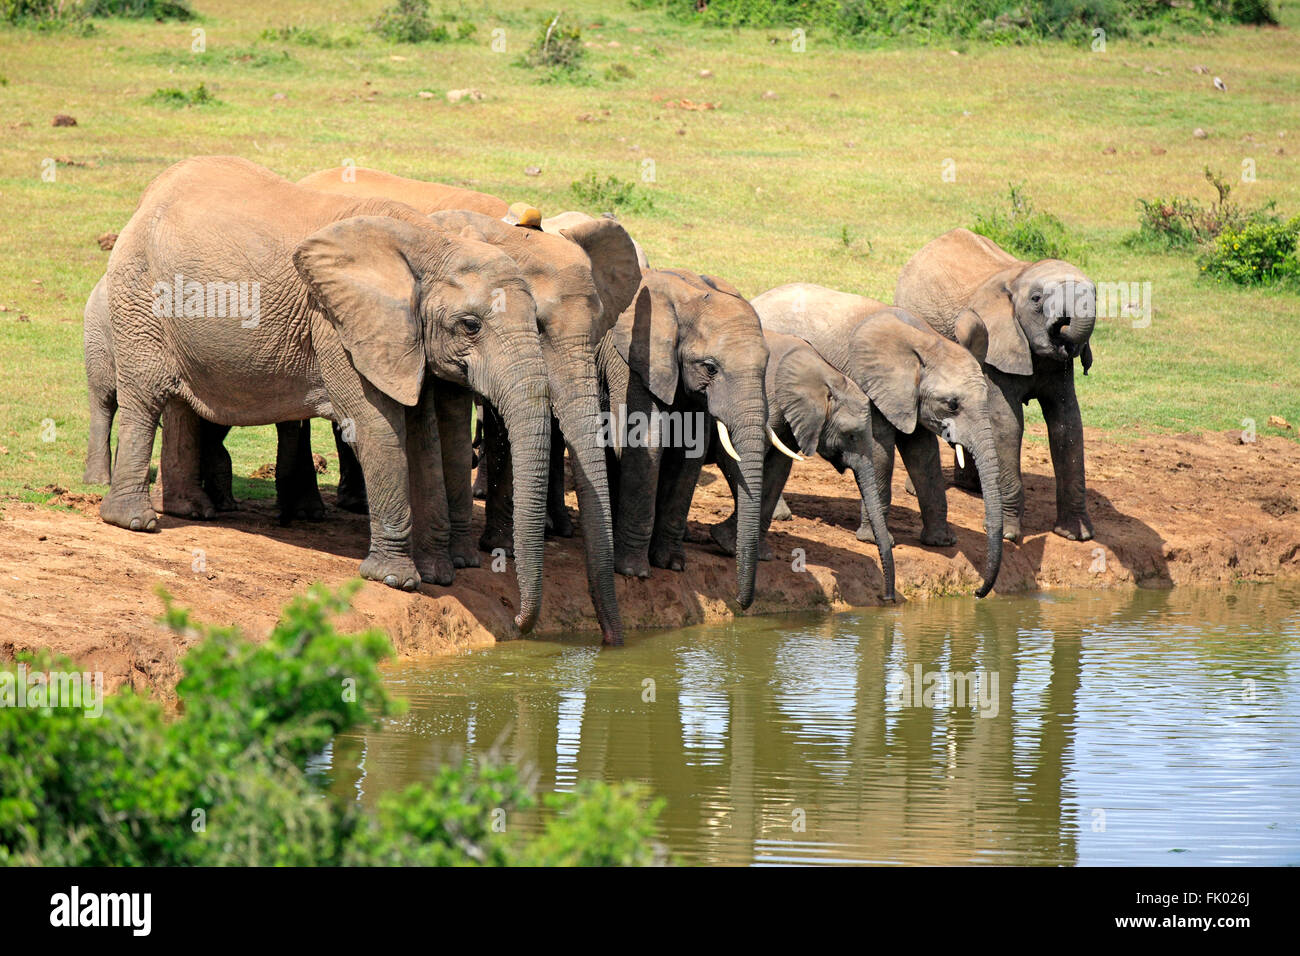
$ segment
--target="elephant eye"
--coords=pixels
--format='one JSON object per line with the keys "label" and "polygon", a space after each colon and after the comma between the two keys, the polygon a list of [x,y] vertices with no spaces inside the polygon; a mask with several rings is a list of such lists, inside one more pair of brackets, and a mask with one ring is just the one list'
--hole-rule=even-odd
{"label": "elephant eye", "polygon": [[470,335],[477,335],[481,330],[482,326],[482,322],[478,317],[471,315],[465,315],[461,321],[463,326]]}
{"label": "elephant eye", "polygon": [[712,360],[706,360],[701,363],[705,371],[710,378],[715,377],[719,370],[717,365]]}
{"label": "elephant eye", "polygon": [[950,398],[945,403],[948,409],[953,412],[957,412],[959,409],[959,400],[956,398]]}
{"label": "elephant eye", "polygon": [[1040,293],[1035,293],[1030,296],[1032,302],[1037,305],[1041,302],[1042,297]]}

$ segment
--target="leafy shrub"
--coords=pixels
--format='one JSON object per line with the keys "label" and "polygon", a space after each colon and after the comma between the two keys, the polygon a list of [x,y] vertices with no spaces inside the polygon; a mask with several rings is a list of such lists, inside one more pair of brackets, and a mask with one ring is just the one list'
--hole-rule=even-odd
{"label": "leafy shrub", "polygon": [[[536,805],[511,768],[473,762],[442,768],[430,783],[385,796],[372,815],[351,799],[335,797],[308,768],[309,761],[337,734],[398,710],[384,690],[377,664],[392,652],[382,632],[338,635],[331,620],[347,610],[358,581],[333,593],[319,584],[288,604],[265,643],[253,644],[232,628],[200,627],[167,600],[163,621],[171,630],[196,642],[182,662],[179,716],[167,720],[161,703],[126,690],[105,699],[98,718],[67,707],[0,707],[0,865],[204,865],[559,864],[663,862],[663,853],[653,839],[654,820],[662,808],[635,790],[594,783],[545,801],[554,814],[532,838],[493,826],[501,810],[508,814]],[[30,670],[72,670],[68,662],[25,654]]]}
{"label": "leafy shrub", "polygon": [[1177,197],[1138,200],[1139,228],[1123,240],[1127,246],[1140,248],[1181,249],[1210,243],[1226,230],[1239,230],[1252,223],[1271,223],[1277,221],[1272,202],[1255,210],[1246,209],[1230,199],[1232,187],[1221,174],[1216,174],[1207,166],[1204,170],[1205,178],[1217,192],[1217,200],[1207,206],[1195,198]]}
{"label": "leafy shrub", "polygon": [[571,183],[570,191],[584,207],[604,212],[613,212],[620,209],[636,213],[651,212],[654,208],[654,198],[650,192],[634,184],[611,175],[602,181],[595,172],[590,172],[584,177]]}
{"label": "leafy shrub", "polygon": [[12,23],[64,24],[82,21],[91,17],[108,18],[112,17],[161,20],[188,20],[194,18],[194,12],[184,0],[81,0],[75,3],[64,0],[0,0],[0,21]]}
{"label": "leafy shrub", "polygon": [[1037,211],[1029,198],[1023,191],[1023,186],[1008,185],[1007,209],[994,209],[977,217],[971,230],[992,240],[1012,254],[1031,261],[1045,258],[1068,259],[1077,262],[1083,262],[1082,251],[1073,247],[1062,222],[1048,213]]}
{"label": "leafy shrub", "polygon": [[533,43],[524,53],[518,62],[522,66],[546,70],[545,80],[553,81],[586,82],[591,78],[584,68],[585,50],[582,43],[580,28],[561,12],[543,21]]}
{"label": "leafy shrub", "polygon": [[213,96],[203,82],[189,92],[172,87],[158,89],[147,98],[146,102],[178,108],[193,106],[219,105],[220,101]]}
{"label": "leafy shrub", "polygon": [[671,17],[725,27],[804,27],[843,37],[891,36],[944,37],[980,37],[1003,41],[1030,37],[1090,38],[1092,29],[1100,26],[1113,36],[1145,31],[1147,26],[1167,22],[1198,30],[1205,19],[1244,23],[1277,23],[1269,0],[1193,0],[1175,5],[1163,0],[1022,0],[1014,5],[1006,0],[967,0],[958,4],[948,0],[633,0],[635,7],[664,9]]}
{"label": "leafy shrub", "polygon": [[325,49],[342,48],[349,48],[357,46],[359,41],[356,36],[346,33],[331,33],[314,27],[292,26],[284,26],[277,28],[265,28],[260,35],[261,40],[271,42],[284,42]]}
{"label": "leafy shrub", "polygon": [[1300,215],[1285,223],[1274,221],[1251,221],[1239,227],[1227,227],[1220,232],[1212,247],[1200,260],[1201,271],[1209,277],[1246,286],[1281,284],[1300,291],[1300,259],[1297,252],[1297,242],[1300,237]]}
{"label": "leafy shrub", "polygon": [[428,42],[441,43],[456,40],[464,41],[472,38],[476,31],[476,25],[468,21],[454,24],[455,36],[450,25],[454,20],[455,14],[442,13],[440,18],[449,22],[436,24],[431,20],[429,0],[399,0],[396,4],[383,10],[371,29],[391,42],[415,43]]}

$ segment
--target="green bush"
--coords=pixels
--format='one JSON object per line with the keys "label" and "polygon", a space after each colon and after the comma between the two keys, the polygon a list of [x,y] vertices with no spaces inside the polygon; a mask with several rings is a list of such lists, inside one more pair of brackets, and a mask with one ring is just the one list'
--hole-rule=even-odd
{"label": "green bush", "polygon": [[179,108],[194,106],[220,105],[220,101],[213,96],[204,83],[200,84],[189,92],[174,87],[160,88],[145,99],[148,103]]}
{"label": "green bush", "polygon": [[601,181],[595,172],[589,172],[586,176],[571,183],[570,191],[583,206],[601,212],[629,211],[635,213],[646,213],[654,210],[654,197],[650,192],[630,182],[618,179],[612,175]]}
{"label": "green bush", "polygon": [[1276,223],[1273,202],[1254,210],[1246,209],[1231,199],[1231,184],[1220,174],[1216,174],[1207,166],[1204,170],[1205,178],[1217,192],[1217,200],[1207,206],[1197,199],[1189,197],[1138,199],[1139,226],[1137,231],[1124,238],[1123,243],[1131,248],[1182,249],[1212,243],[1224,230],[1240,230],[1252,223]]}
{"label": "green bush", "polygon": [[979,37],[1000,40],[1036,37],[1057,37],[1074,40],[1089,39],[1097,26],[1116,36],[1143,30],[1144,26],[1169,22],[1197,29],[1207,19],[1244,23],[1277,23],[1269,0],[1192,0],[1175,6],[1166,0],[959,0],[632,0],[636,7],[662,9],[675,18],[726,27],[800,27],[842,37],[915,36],[920,38]]}
{"label": "green bush", "polygon": [[977,217],[971,230],[987,237],[1013,254],[1030,261],[1047,258],[1067,259],[1077,263],[1084,261],[1082,250],[1074,247],[1067,235],[1064,224],[1054,216],[1036,210],[1032,202],[1023,191],[1023,186],[1008,185],[1007,208],[991,210]]}
{"label": "green bush", "polygon": [[1300,236],[1300,215],[1285,223],[1274,221],[1252,221],[1238,228],[1226,228],[1221,231],[1211,248],[1200,260],[1202,272],[1211,278],[1247,286],[1280,284],[1300,291],[1300,259],[1297,252],[1297,241]]}
{"label": "green bush", "polygon": [[314,27],[292,26],[284,26],[277,28],[265,28],[260,35],[261,40],[271,42],[285,42],[325,49],[357,47],[359,41],[357,37],[348,33],[333,33]]}
{"label": "green bush", "polygon": [[[396,4],[383,10],[371,28],[382,37],[392,42],[412,43],[433,42],[438,43],[451,41],[453,37],[452,29],[445,23],[434,24],[431,18],[429,0],[399,0]],[[454,40],[469,40],[476,31],[476,25],[463,21],[456,28]],[[450,20],[451,16],[443,14],[443,19]]]}
{"label": "green bush", "polygon": [[77,3],[66,0],[0,0],[0,20],[11,23],[60,24],[81,21],[91,17],[108,18],[112,17],[163,20],[188,20],[193,18],[194,12],[184,0],[81,0]]}
{"label": "green bush", "polygon": [[[168,600],[163,621],[174,633],[196,642],[182,662],[179,716],[169,720],[159,702],[125,690],[106,699],[98,718],[68,707],[0,707],[0,865],[199,865],[562,864],[663,862],[663,853],[653,839],[654,820],[662,808],[635,790],[589,782],[575,793],[546,799],[553,814],[531,838],[501,823],[536,804],[512,769],[473,762],[442,768],[431,782],[382,798],[375,813],[365,813],[354,800],[336,797],[308,769],[309,760],[337,734],[397,712],[384,690],[377,664],[391,653],[387,639],[377,631],[340,636],[331,621],[348,608],[358,582],[334,593],[318,584],[288,605],[266,641],[255,645],[233,628],[200,627]],[[69,663],[31,655],[22,658],[31,670],[71,670]]]}
{"label": "green bush", "polygon": [[544,79],[549,81],[590,82],[591,76],[584,68],[585,52],[582,42],[580,28],[561,12],[543,20],[534,41],[518,61],[519,65],[546,71]]}

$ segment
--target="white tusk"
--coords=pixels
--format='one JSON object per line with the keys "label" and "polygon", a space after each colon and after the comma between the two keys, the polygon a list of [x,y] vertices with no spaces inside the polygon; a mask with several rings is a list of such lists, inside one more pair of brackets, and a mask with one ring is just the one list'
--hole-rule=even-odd
{"label": "white tusk", "polygon": [[719,420],[715,420],[720,439],[726,452],[736,461],[740,462],[741,458],[734,448],[729,436],[726,426]]}
{"label": "white tusk", "polygon": [[955,444],[954,447],[955,455],[958,467],[963,469],[965,466],[965,458],[962,446],[961,444]]}
{"label": "white tusk", "polygon": [[778,437],[770,425],[767,428],[767,433],[771,442],[775,448],[787,456],[796,461],[805,461],[804,456],[788,448]]}

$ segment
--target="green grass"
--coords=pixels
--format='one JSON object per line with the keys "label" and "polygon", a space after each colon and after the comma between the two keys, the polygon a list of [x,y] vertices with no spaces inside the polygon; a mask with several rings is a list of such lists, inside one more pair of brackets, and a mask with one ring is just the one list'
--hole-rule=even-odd
{"label": "green grass", "polygon": [[[1067,44],[929,46],[841,47],[812,30],[804,54],[793,53],[785,29],[707,29],[606,0],[574,0],[563,7],[582,28],[590,85],[541,83],[542,72],[515,65],[553,6],[446,6],[456,21],[477,24],[472,43],[390,45],[368,30],[387,1],[250,5],[228,0],[198,0],[196,23],[97,20],[92,34],[0,28],[0,123],[0,307],[0,475],[0,495],[56,483],[79,491],[88,411],[80,346],[83,301],[108,260],[94,240],[126,223],[144,186],[171,162],[196,154],[234,152],[293,178],[349,160],[396,173],[464,185],[557,212],[577,206],[570,184],[588,177],[635,184],[654,204],[621,214],[656,266],[684,266],[724,276],[749,295],[798,279],[890,299],[899,267],[927,240],[1004,202],[1008,183],[1022,184],[1039,210],[1060,218],[1098,281],[1152,281],[1155,317],[1149,329],[1105,319],[1095,333],[1093,374],[1078,381],[1085,422],[1121,439],[1137,433],[1224,429],[1278,415],[1300,422],[1300,296],[1203,282],[1193,257],[1124,247],[1142,197],[1202,194],[1205,165],[1231,172],[1253,157],[1259,181],[1237,186],[1233,198],[1256,205],[1274,199],[1284,219],[1300,211],[1300,14],[1294,1],[1281,6],[1284,29],[1223,28],[1213,35],[1150,42],[1110,38],[1106,54]],[[229,444],[240,477],[274,458],[273,428],[237,429]],[[179,109],[147,102],[156,89],[194,90],[201,84],[221,106]],[[447,103],[441,92],[467,86],[486,93],[482,102]],[[332,460],[326,484],[335,479],[332,442],[320,427],[315,448]],[[196,25],[206,30],[206,54],[189,53]],[[670,108],[681,100],[717,104],[711,111]],[[53,128],[55,113],[71,113],[78,126]],[[613,65],[626,64],[633,76],[604,80]],[[54,182],[41,179],[45,159],[58,160]],[[55,441],[40,440],[46,418],[56,422]],[[497,28],[505,29],[505,52],[490,48]],[[955,183],[941,176],[947,158],[955,163]],[[1226,95],[1210,87],[1216,74],[1229,84]],[[646,159],[653,160],[654,182],[643,181]]]}

